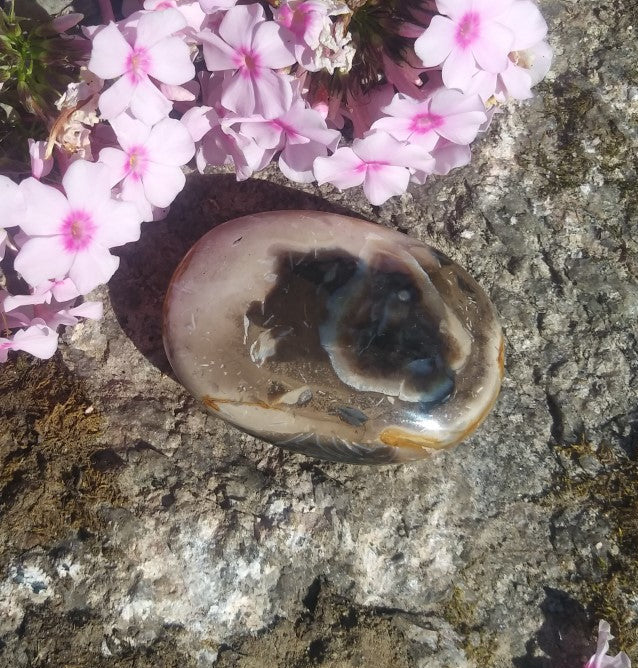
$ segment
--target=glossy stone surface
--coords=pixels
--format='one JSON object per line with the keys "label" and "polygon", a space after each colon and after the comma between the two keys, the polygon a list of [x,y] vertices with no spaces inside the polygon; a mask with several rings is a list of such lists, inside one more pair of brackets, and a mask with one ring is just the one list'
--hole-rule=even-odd
{"label": "glossy stone surface", "polygon": [[459,266],[429,246],[397,232],[356,219],[320,212],[267,212],[234,220],[212,229],[189,252],[174,274],[165,302],[164,337],[166,352],[178,378],[211,412],[250,433],[281,446],[325,459],[370,464],[415,460],[460,442],[481,423],[497,398],[503,371],[503,337],[491,303],[476,282]]}

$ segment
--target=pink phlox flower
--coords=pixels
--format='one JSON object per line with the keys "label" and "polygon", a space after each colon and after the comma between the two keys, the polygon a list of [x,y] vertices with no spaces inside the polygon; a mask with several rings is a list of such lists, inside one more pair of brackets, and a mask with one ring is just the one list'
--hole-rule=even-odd
{"label": "pink phlox flower", "polygon": [[504,24],[503,19],[516,0],[436,0],[437,7],[441,15],[435,15],[423,35],[416,40],[414,47],[425,67],[436,67],[442,64],[442,76],[445,87],[465,90],[469,85],[472,77],[479,68],[495,74],[501,72],[507,67],[508,56],[514,44],[514,35],[511,29]]}
{"label": "pink phlox flower", "polygon": [[49,359],[54,355],[58,345],[58,335],[55,330],[47,326],[43,320],[33,321],[33,324],[25,329],[20,329],[14,333],[12,338],[0,337],[0,363],[6,362],[8,358],[8,354],[9,350],[23,351],[41,359]]}
{"label": "pink phlox flower", "polygon": [[194,143],[188,130],[179,120],[164,118],[151,128],[126,113],[110,120],[121,148],[105,148],[100,153],[100,160],[111,168],[113,186],[121,182],[121,196],[123,200],[135,203],[143,221],[153,220],[153,207],[164,208],[169,206],[185,185],[185,177],[181,167],[190,161],[195,152]]}
{"label": "pink phlox flower", "polygon": [[27,237],[14,261],[14,267],[31,286],[37,286],[50,279],[63,279],[68,275],[82,295],[109,280],[119,265],[119,259],[109,253],[109,249],[138,239],[140,232],[140,216],[132,203],[116,201],[111,196],[111,175],[107,165],[78,160],[69,167],[61,181],[66,196],[58,190],[31,177],[22,182],[19,186],[27,204],[26,212],[20,226]]}
{"label": "pink phlox flower", "polygon": [[[307,108],[300,98],[294,102],[290,110],[277,119],[268,120],[258,117],[240,119],[239,134],[253,139],[259,147],[267,150],[280,151],[279,160],[279,168],[290,180],[307,183],[314,181],[313,166],[315,158],[326,155],[335,150],[341,137],[340,132],[328,128],[324,119],[317,111]],[[229,122],[235,123],[237,120],[230,119],[222,123],[222,128]]]}
{"label": "pink phlox flower", "polygon": [[431,172],[434,164],[432,157],[417,146],[403,144],[384,132],[374,131],[362,139],[355,139],[352,146],[339,148],[331,157],[318,157],[314,163],[314,172],[319,184],[331,183],[341,190],[363,184],[364,192],[372,205],[381,205],[392,196],[402,194],[407,188],[410,178],[410,170],[420,170],[427,173]]}
{"label": "pink phlox flower", "polygon": [[291,44],[291,34],[273,21],[266,21],[262,7],[256,3],[249,5],[239,5],[228,10],[219,26],[217,34],[207,30],[200,33],[206,65],[209,70],[226,72],[222,88],[221,104],[228,110],[242,116],[260,115],[266,118],[277,118],[290,108],[293,98],[290,76],[278,71],[295,63],[295,58]]}
{"label": "pink phlox flower", "polygon": [[53,167],[53,157],[46,157],[46,141],[36,141],[30,138],[29,137],[28,142],[32,176],[37,179],[47,176],[51,171]]}
{"label": "pink phlox flower", "polygon": [[398,140],[418,145],[429,152],[433,150],[440,138],[459,144],[470,144],[476,137],[481,126],[487,119],[484,106],[478,95],[465,95],[459,91],[440,88],[425,100],[420,102],[399,94],[395,96],[390,104],[383,109],[387,116],[380,119],[373,124],[372,128],[386,131]]}
{"label": "pink phlox flower", "polygon": [[94,35],[89,69],[102,78],[117,80],[99,97],[99,107],[103,117],[110,120],[130,108],[132,114],[151,126],[169,114],[172,105],[154,84],[149,77],[166,84],[181,85],[194,77],[195,73],[188,46],[182,38],[175,35],[186,26],[186,20],[178,10],[170,8],[162,11],[144,12],[138,18],[134,15],[121,28],[112,22]]}
{"label": "pink phlox flower", "polygon": [[584,668],[631,668],[631,662],[628,656],[622,651],[614,657],[608,656],[609,646],[609,642],[613,637],[610,631],[610,624],[602,619],[599,623],[597,647],[596,653],[589,659]]}

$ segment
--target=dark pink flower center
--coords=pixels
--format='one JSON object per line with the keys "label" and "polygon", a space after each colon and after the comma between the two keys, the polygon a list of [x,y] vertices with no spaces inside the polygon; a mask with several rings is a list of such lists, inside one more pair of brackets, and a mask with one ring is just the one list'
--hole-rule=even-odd
{"label": "dark pink flower center", "polygon": [[259,54],[252,50],[248,49],[242,49],[236,53],[238,54],[235,59],[237,68],[238,68],[242,76],[247,77],[251,77],[255,76],[260,68],[260,59]]}
{"label": "dark pink flower center", "polygon": [[443,117],[429,112],[416,115],[412,120],[410,127],[410,131],[415,134],[422,135],[438,128],[443,124]]}
{"label": "dark pink flower center", "polygon": [[148,154],[146,148],[140,144],[132,147],[126,152],[126,161],[124,167],[126,176],[131,176],[135,181],[139,181],[144,175],[146,171],[148,162]]}
{"label": "dark pink flower center", "polygon": [[463,48],[466,48],[476,41],[480,36],[481,19],[479,14],[475,12],[467,12],[461,19],[457,27],[456,35],[455,36],[457,44]]}
{"label": "dark pink flower center", "polygon": [[136,84],[146,77],[150,68],[150,58],[146,49],[142,47],[137,47],[127,56],[126,67],[126,72],[131,82]]}
{"label": "dark pink flower center", "polygon": [[89,246],[95,234],[96,227],[89,213],[81,209],[74,209],[63,220],[60,231],[64,248],[67,252],[77,252],[82,250]]}

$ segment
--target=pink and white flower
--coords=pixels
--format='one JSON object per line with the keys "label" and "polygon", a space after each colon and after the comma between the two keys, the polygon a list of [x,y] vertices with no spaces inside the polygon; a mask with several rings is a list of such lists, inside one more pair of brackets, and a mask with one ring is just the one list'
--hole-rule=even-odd
{"label": "pink and white flower", "polygon": [[126,201],[134,202],[143,221],[153,220],[153,207],[162,208],[168,207],[185,185],[185,177],[181,167],[190,161],[195,152],[195,147],[188,130],[180,121],[169,118],[163,119],[152,128],[125,113],[113,119],[111,123],[121,148],[105,148],[100,153],[100,160],[111,168],[114,185],[121,183],[121,196]]}
{"label": "pink and white flower", "polygon": [[436,0],[436,5],[441,15],[435,15],[427,29],[415,42],[415,52],[421,59],[425,67],[436,67],[442,64],[442,77],[446,87],[464,90],[469,86],[472,76],[480,69],[493,73],[499,73],[507,68],[508,56],[514,45],[514,34],[503,20],[515,0]]}
{"label": "pink and white flower", "polygon": [[69,167],[62,180],[62,185],[66,194],[31,177],[20,183],[20,190],[27,204],[24,218],[19,225],[28,237],[15,258],[14,267],[30,285],[37,286],[51,279],[62,279],[69,276],[81,294],[85,294],[99,285],[108,281],[119,265],[119,259],[109,253],[109,249],[138,239],[140,232],[140,217],[134,204],[112,200],[110,172],[106,165],[78,160]]}
{"label": "pink and white flower", "polygon": [[476,137],[481,126],[487,119],[484,106],[478,95],[465,95],[459,91],[440,88],[424,101],[420,102],[402,95],[396,95],[388,106],[382,110],[389,115],[380,119],[373,124],[372,128],[386,131],[396,139],[418,145],[428,151],[432,151],[441,137],[453,143],[469,145]]}
{"label": "pink and white flower", "polygon": [[427,173],[432,171],[434,162],[431,156],[418,147],[402,144],[385,132],[374,131],[362,139],[355,139],[351,148],[347,147],[339,148],[331,157],[318,157],[314,163],[314,172],[319,184],[330,182],[341,190],[363,184],[364,191],[369,201],[374,205],[381,205],[393,195],[400,195],[406,190],[410,180],[410,169],[417,169]]}
{"label": "pink and white flower", "polygon": [[113,22],[94,33],[89,69],[103,79],[117,79],[99,98],[99,107],[103,117],[107,119],[115,118],[129,108],[135,117],[152,125],[168,115],[172,107],[170,102],[153,83],[149,77],[168,85],[181,85],[194,77],[195,71],[190,58],[190,50],[184,40],[174,34],[186,27],[186,20],[177,9],[169,8],[164,10],[142,13],[137,20],[130,19],[134,27],[125,27],[124,32]]}
{"label": "pink and white flower", "polygon": [[293,95],[290,77],[278,70],[292,65],[296,62],[292,47],[290,33],[273,21],[266,21],[263,9],[258,3],[247,5],[238,5],[228,10],[222,20],[216,33],[207,30],[200,33],[207,68],[214,72],[227,72],[223,85],[221,103],[228,110],[243,116],[258,114],[266,118],[275,118],[286,112],[291,106]]}

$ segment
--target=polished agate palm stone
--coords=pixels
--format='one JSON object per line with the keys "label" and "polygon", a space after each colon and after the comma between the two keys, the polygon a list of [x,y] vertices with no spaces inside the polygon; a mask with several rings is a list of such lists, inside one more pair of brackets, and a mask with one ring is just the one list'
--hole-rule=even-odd
{"label": "polished agate palm stone", "polygon": [[165,300],[164,338],[167,354],[179,381],[214,414],[264,440],[313,456],[340,461],[372,464],[415,460],[460,442],[483,421],[498,395],[503,371],[503,338],[492,304],[476,282],[450,259],[421,242],[378,225],[328,213],[298,211],[264,213],[233,220],[210,231],[190,251],[175,272]]}

